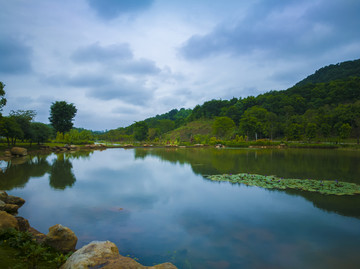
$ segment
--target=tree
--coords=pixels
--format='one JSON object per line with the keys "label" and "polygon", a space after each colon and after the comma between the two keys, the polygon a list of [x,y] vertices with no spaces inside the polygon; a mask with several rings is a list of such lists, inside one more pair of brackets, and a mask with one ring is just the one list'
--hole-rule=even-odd
{"label": "tree", "polygon": [[227,117],[217,117],[214,122],[212,128],[215,135],[221,138],[228,138],[232,133],[235,129],[235,124],[233,120],[231,118]]}
{"label": "tree", "polygon": [[134,136],[136,140],[141,141],[145,140],[146,139],[148,135],[148,131],[149,129],[147,123],[143,121],[139,122],[136,122],[134,125]]}
{"label": "tree", "polygon": [[309,142],[314,138],[316,137],[317,127],[318,126],[314,123],[308,123],[306,127],[305,133],[306,131],[306,137],[307,137]]}
{"label": "tree", "polygon": [[[0,111],[2,111],[2,108],[6,105],[6,101],[7,101],[4,97],[5,93],[4,89],[5,85],[4,83],[0,81]],[[0,115],[1,117],[1,112]]]}
{"label": "tree", "polygon": [[340,139],[347,139],[350,135],[352,129],[350,125],[351,124],[345,123],[341,125],[338,129],[338,134]]}
{"label": "tree", "polygon": [[23,131],[23,135],[22,139],[29,140],[31,140],[33,133],[32,135],[31,121],[35,118],[36,114],[37,113],[33,110],[20,110],[14,111],[12,110],[9,115],[10,115],[11,118],[15,119],[15,120],[19,125],[22,131]]}
{"label": "tree", "polygon": [[43,123],[36,122],[32,122],[34,123],[31,123],[32,134],[31,141],[38,143],[38,144],[43,143],[47,141],[51,135],[52,132],[51,127]]}
{"label": "tree", "polygon": [[6,137],[8,145],[10,146],[10,141],[13,146],[16,144],[16,140],[18,139],[22,139],[24,135],[24,134],[20,126],[17,122],[13,117],[4,117],[1,119],[0,134],[0,135]]}
{"label": "tree", "polygon": [[72,121],[76,114],[77,110],[75,106],[71,103],[71,105],[64,101],[55,101],[57,102],[53,103],[50,109],[50,115],[49,120],[51,123],[56,132],[64,133],[70,131],[73,126],[73,125]]}

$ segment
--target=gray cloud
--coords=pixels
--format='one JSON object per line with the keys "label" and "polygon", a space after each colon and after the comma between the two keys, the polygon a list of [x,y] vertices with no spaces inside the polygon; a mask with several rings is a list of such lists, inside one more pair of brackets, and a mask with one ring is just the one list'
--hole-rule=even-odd
{"label": "gray cloud", "polygon": [[111,62],[132,59],[133,55],[129,45],[125,43],[119,44],[110,45],[106,47],[101,46],[98,42],[85,47],[79,48],[73,53],[72,58],[75,62],[81,63],[102,62]]}
{"label": "gray cloud", "polygon": [[134,82],[123,79],[115,81],[110,85],[105,85],[98,87],[91,88],[87,92],[87,96],[106,101],[111,100],[119,100],[130,103],[136,105],[143,105],[152,98],[153,92],[152,90],[145,87],[141,81],[136,81]]}
{"label": "gray cloud", "polygon": [[0,73],[11,74],[19,74],[28,73],[32,70],[31,63],[32,49],[20,41],[16,39],[10,37],[2,36],[0,40]]}
{"label": "gray cloud", "polygon": [[156,65],[154,61],[147,59],[142,58],[140,59],[135,59],[131,50],[129,44],[125,43],[109,45],[110,46],[101,46],[98,42],[85,47],[79,48],[72,54],[71,58],[75,63],[86,64],[91,63],[98,64],[111,70],[106,72],[120,72],[120,74],[145,75],[154,75],[160,73],[161,70]]}
{"label": "gray cloud", "polygon": [[211,56],[224,54],[231,55],[247,55],[259,52],[271,57],[308,56],[322,54],[339,46],[349,44],[349,42],[360,42],[360,36],[355,34],[360,27],[360,17],[352,14],[360,9],[360,2],[350,1],[334,1],[330,4],[327,2],[321,5],[310,5],[300,8],[295,4],[289,5],[288,3],[280,5],[281,0],[277,5],[270,7],[266,4],[261,8],[255,12],[250,12],[247,18],[238,22],[234,25],[229,26],[225,23],[217,25],[212,31],[204,35],[195,35],[188,39],[184,45],[180,48],[181,55],[190,60],[195,59],[201,59]]}
{"label": "gray cloud", "polygon": [[90,7],[94,9],[99,17],[106,20],[110,20],[127,13],[131,13],[138,12],[144,10],[148,8],[153,4],[153,0],[110,0],[87,0]]}
{"label": "gray cloud", "polygon": [[154,75],[160,73],[161,70],[156,65],[154,61],[146,59],[140,59],[138,60],[126,61],[119,63],[118,64],[117,70],[124,74]]}

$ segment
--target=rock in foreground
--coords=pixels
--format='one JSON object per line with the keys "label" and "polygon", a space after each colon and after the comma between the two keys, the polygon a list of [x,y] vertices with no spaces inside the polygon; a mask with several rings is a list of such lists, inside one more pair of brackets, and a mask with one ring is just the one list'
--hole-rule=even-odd
{"label": "rock in foreground", "polygon": [[151,267],[147,267],[140,264],[131,258],[125,257],[119,254],[118,249],[115,244],[109,241],[94,241],[76,251],[66,262],[60,269],[74,269],[97,268],[110,269],[125,268],[129,269],[136,268],[143,268],[166,269],[175,269],[176,267],[170,263],[166,263],[158,265]]}
{"label": "rock in foreground", "polygon": [[69,251],[74,251],[76,246],[77,240],[78,240],[74,232],[68,228],[58,224],[55,225],[49,228],[49,232],[46,236],[44,243],[52,247],[61,252],[66,253],[71,252]]}
{"label": "rock in foreground", "polygon": [[14,228],[17,230],[19,229],[18,222],[16,218],[12,215],[4,211],[0,211],[0,230],[1,230],[7,229]]}

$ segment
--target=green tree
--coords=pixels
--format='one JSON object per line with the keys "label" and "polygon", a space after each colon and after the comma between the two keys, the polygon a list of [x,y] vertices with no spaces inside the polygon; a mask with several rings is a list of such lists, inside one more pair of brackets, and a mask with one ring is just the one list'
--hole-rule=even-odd
{"label": "green tree", "polygon": [[137,141],[145,141],[148,136],[149,127],[148,126],[145,121],[140,121],[142,122],[136,122],[134,125],[134,136]]}
{"label": "green tree", "polygon": [[253,137],[256,139],[261,138],[266,135],[270,132],[267,130],[268,112],[266,109],[258,106],[253,106],[245,111],[240,120],[239,127],[241,132],[249,137]]}
{"label": "green tree", "polygon": [[31,140],[32,136],[32,134],[31,121],[35,118],[36,114],[37,113],[33,110],[20,110],[14,111],[12,110],[9,115],[18,123],[23,133],[22,139],[29,140]]}
{"label": "green tree", "polygon": [[31,141],[38,143],[38,144],[46,142],[50,137],[52,132],[52,128],[47,125],[43,123],[37,122],[32,122],[31,124],[32,134]]}
{"label": "green tree", "polygon": [[233,120],[231,118],[227,117],[217,117],[214,122],[212,128],[215,135],[221,138],[229,138],[234,131],[235,129],[235,124]]}
{"label": "green tree", "polygon": [[316,137],[317,129],[317,125],[314,123],[308,123],[306,127],[305,134],[306,132],[306,136],[309,142]]}
{"label": "green tree", "polygon": [[350,124],[346,123],[342,124],[338,129],[338,135],[340,139],[346,139],[350,136],[352,128],[351,128]]}
{"label": "green tree", "polygon": [[16,140],[19,139],[23,139],[24,134],[21,128],[21,127],[13,117],[3,117],[1,120],[0,135],[6,137],[8,145],[12,144],[13,146],[16,144]]}
{"label": "green tree", "polygon": [[285,129],[286,135],[288,140],[296,140],[298,141],[302,139],[302,136],[304,131],[304,127],[302,124],[296,123],[292,123]]}
{"label": "green tree", "polygon": [[67,102],[63,101],[56,101],[54,104],[53,102],[50,108],[50,115],[49,120],[51,123],[56,132],[64,133],[70,131],[73,126],[73,122],[72,122],[76,114],[77,110],[73,103],[69,104]]}

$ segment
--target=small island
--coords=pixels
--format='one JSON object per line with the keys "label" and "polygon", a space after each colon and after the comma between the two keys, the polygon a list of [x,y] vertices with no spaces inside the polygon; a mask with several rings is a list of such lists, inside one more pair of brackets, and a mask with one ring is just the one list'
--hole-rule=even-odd
{"label": "small island", "polygon": [[233,183],[246,184],[244,185],[255,186],[270,189],[292,189],[304,191],[315,192],[326,195],[353,195],[360,194],[360,185],[353,183],[346,182],[335,180],[325,180],[303,179],[287,179],[278,177],[271,175],[270,176],[244,173],[238,174],[209,175],[205,177],[213,181],[227,181]]}

